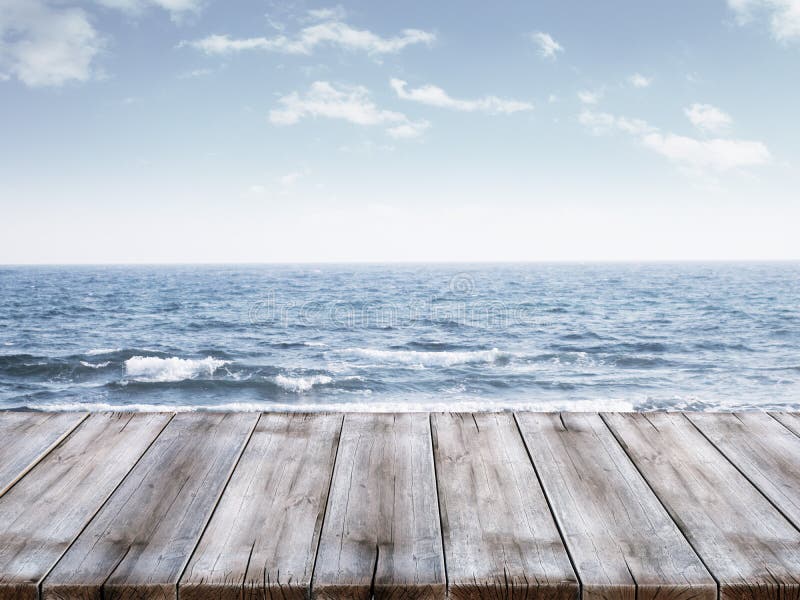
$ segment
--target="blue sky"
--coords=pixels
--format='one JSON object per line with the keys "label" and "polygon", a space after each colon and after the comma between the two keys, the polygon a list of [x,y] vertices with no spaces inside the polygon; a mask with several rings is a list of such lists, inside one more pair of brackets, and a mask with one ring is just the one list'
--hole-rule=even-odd
{"label": "blue sky", "polygon": [[726,0],[654,2],[354,2],[335,4],[249,0],[0,0],[0,263],[200,262],[765,259],[800,259],[798,107],[800,103],[800,0]]}

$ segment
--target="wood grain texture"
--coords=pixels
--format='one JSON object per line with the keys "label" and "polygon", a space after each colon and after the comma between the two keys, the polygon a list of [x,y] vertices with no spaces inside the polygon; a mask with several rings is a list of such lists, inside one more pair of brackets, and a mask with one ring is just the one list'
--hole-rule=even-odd
{"label": "wood grain texture", "polygon": [[443,599],[445,595],[445,577],[429,421],[428,414],[349,414],[345,417],[312,586],[314,598],[367,600],[414,599]]}
{"label": "wood grain texture", "polygon": [[518,413],[517,420],[576,567],[582,586],[582,599],[633,600],[716,600],[717,585],[693,550],[601,419],[597,414],[570,414]]}
{"label": "wood grain texture", "polygon": [[800,534],[772,505],[694,426],[684,415],[677,413],[653,413],[649,414],[606,414],[604,418],[650,485],[719,583],[720,597],[725,600],[795,600],[800,597]]}
{"label": "wood grain texture", "polygon": [[178,579],[195,547],[241,451],[259,417],[251,413],[184,413],[176,415],[124,481],[43,582],[42,591],[44,600],[127,600],[143,596],[154,599],[172,599],[176,597]]}
{"label": "wood grain texture", "polygon": [[738,414],[695,413],[686,415],[717,448],[796,526],[800,529],[800,438],[766,413],[749,412]]}
{"label": "wood grain texture", "polygon": [[249,443],[187,568],[179,586],[180,600],[301,600],[308,596],[314,563],[342,422],[342,415],[263,414],[259,421]]}
{"label": "wood grain texture", "polygon": [[93,414],[0,499],[0,600],[36,600],[38,593],[38,584],[107,499],[169,421],[172,414]]}
{"label": "wood grain texture", "polygon": [[800,436],[800,413],[783,413],[778,412],[769,414],[777,420],[796,435]]}
{"label": "wood grain texture", "polygon": [[434,414],[432,418],[434,448],[448,581],[449,596],[458,600],[536,598],[563,600],[578,598],[578,583],[512,414]]}
{"label": "wood grain texture", "polygon": [[0,412],[0,497],[33,467],[42,458],[55,447],[87,417],[86,413]]}

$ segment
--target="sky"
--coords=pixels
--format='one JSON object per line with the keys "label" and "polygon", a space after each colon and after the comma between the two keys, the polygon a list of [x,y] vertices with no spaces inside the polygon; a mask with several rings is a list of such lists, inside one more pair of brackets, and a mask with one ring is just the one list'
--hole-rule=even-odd
{"label": "sky", "polygon": [[253,0],[0,0],[0,263],[142,263],[412,261],[800,260],[800,0],[545,1],[491,2],[465,0],[326,3]]}

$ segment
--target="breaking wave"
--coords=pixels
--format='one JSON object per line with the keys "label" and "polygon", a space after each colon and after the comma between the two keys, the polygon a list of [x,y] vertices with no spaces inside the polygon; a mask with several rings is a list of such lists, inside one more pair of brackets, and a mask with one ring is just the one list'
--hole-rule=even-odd
{"label": "breaking wave", "polygon": [[343,351],[344,355],[372,360],[388,364],[430,367],[448,367],[461,364],[488,363],[505,363],[513,356],[496,348],[484,351],[427,351],[405,350],[383,350],[368,348],[351,348]]}
{"label": "breaking wave", "polygon": [[141,382],[176,382],[196,378],[203,375],[212,376],[216,370],[231,362],[224,360],[216,359],[210,356],[203,359],[184,359],[176,357],[165,358],[138,356],[134,356],[124,362],[126,379]]}
{"label": "breaking wave", "polygon": [[282,375],[275,376],[275,382],[278,386],[287,391],[299,393],[310,391],[314,386],[321,385],[326,385],[333,382],[333,378],[326,375],[316,375],[304,377],[293,377]]}

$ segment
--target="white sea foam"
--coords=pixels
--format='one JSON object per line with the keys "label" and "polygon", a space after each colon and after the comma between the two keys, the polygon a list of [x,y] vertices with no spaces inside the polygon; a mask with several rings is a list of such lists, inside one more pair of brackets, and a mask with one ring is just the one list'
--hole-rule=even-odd
{"label": "white sea foam", "polygon": [[325,385],[334,382],[332,377],[325,375],[316,375],[305,377],[291,377],[280,374],[275,377],[275,383],[282,388],[288,391],[299,393],[310,391],[315,385]]}
{"label": "white sea foam", "polygon": [[382,363],[407,365],[427,367],[447,367],[460,364],[483,363],[494,363],[502,359],[511,357],[511,353],[503,352],[496,348],[484,351],[417,351],[395,350],[383,350],[367,348],[352,348],[342,351],[346,355],[378,361]]}
{"label": "white sea foam", "polygon": [[89,356],[94,356],[98,355],[109,354],[121,351],[121,348],[101,348],[97,349],[92,349],[85,353]]}
{"label": "white sea foam", "polygon": [[110,364],[110,361],[106,361],[98,363],[92,363],[85,361],[79,361],[82,366],[94,369],[98,369],[106,367]]}
{"label": "white sea foam", "polygon": [[547,401],[533,402],[498,402],[483,398],[473,398],[466,400],[444,402],[433,400],[382,402],[314,402],[302,403],[248,402],[234,402],[210,405],[136,404],[122,404],[102,402],[90,403],[71,402],[39,403],[29,407],[47,411],[135,412],[200,412],[204,411],[237,412],[361,412],[382,413],[447,412],[519,412],[524,411],[541,412],[631,412],[636,408],[632,402],[624,400]]}
{"label": "white sea foam", "polygon": [[184,359],[176,357],[165,358],[153,357],[135,356],[125,361],[125,374],[130,380],[142,382],[176,382],[195,378],[201,375],[211,376],[219,368],[231,362],[210,357],[203,359]]}

